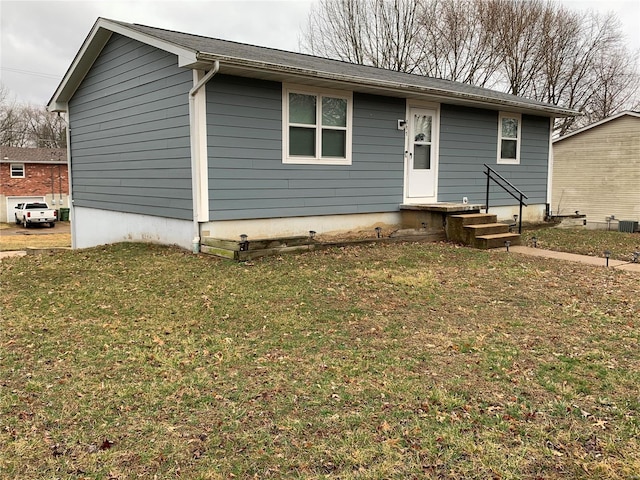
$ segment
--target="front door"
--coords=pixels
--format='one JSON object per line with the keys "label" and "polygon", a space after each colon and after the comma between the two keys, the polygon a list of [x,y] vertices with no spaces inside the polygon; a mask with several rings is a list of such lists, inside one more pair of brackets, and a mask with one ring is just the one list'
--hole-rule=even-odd
{"label": "front door", "polygon": [[422,199],[436,201],[436,174],[437,158],[435,144],[435,132],[436,112],[432,110],[410,108],[407,158],[407,197],[417,200]]}

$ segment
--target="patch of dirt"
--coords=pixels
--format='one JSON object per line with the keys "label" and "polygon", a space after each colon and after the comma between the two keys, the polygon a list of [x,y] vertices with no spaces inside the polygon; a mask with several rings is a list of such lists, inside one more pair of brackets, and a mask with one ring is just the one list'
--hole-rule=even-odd
{"label": "patch of dirt", "polygon": [[0,236],[25,235],[36,235],[59,234],[70,234],[70,222],[56,222],[55,228],[49,228],[48,225],[35,225],[26,229],[22,225],[8,224],[1,224],[0,229]]}

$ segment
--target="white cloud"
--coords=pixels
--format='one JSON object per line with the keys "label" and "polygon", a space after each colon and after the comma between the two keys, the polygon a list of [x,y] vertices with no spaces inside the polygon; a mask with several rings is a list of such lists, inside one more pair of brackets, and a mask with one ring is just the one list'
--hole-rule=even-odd
{"label": "white cloud", "polygon": [[148,25],[156,27],[294,51],[298,51],[298,35],[306,21],[311,4],[311,0],[289,1],[168,1],[147,0],[37,1],[4,1],[0,2],[1,34],[1,82],[22,102],[43,105],[48,101],[98,17]]}

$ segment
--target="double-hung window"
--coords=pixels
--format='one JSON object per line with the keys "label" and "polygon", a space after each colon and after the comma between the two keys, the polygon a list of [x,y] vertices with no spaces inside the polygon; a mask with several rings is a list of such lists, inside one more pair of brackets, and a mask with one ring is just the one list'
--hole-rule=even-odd
{"label": "double-hung window", "polygon": [[283,86],[283,163],[346,165],[351,165],[352,94],[348,92],[328,90],[310,90],[306,87]]}
{"label": "double-hung window", "polygon": [[23,164],[14,163],[10,164],[10,177],[13,178],[24,178],[25,176],[25,168],[24,164]]}
{"label": "double-hung window", "polygon": [[519,114],[501,112],[499,115],[498,128],[498,153],[497,164],[520,164],[521,126],[521,115]]}

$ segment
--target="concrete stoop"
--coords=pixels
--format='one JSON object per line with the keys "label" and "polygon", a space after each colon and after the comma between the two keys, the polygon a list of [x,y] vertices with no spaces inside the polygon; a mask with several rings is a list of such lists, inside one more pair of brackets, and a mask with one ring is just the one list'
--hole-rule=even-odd
{"label": "concrete stoop", "polygon": [[504,247],[507,241],[512,245],[520,245],[521,241],[521,235],[509,232],[509,224],[497,222],[497,216],[494,214],[480,213],[465,214],[451,215],[447,217],[446,232],[447,239],[451,241],[457,242],[480,249],[490,249]]}

